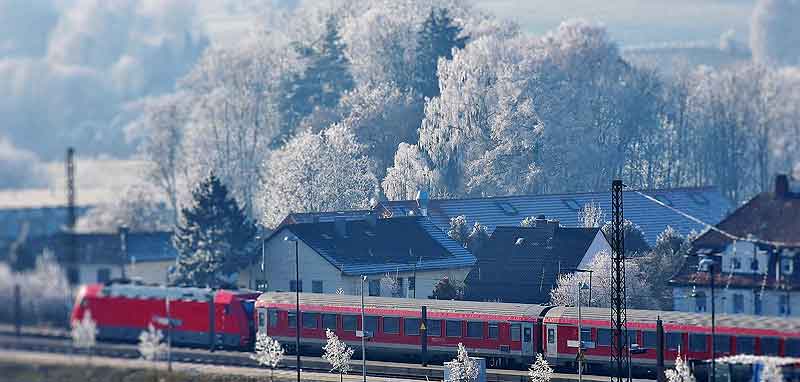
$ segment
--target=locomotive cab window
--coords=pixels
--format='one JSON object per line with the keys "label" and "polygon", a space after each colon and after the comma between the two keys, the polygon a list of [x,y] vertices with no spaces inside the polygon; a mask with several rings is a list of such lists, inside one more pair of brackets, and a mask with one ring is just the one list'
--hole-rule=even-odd
{"label": "locomotive cab window", "polygon": [[399,326],[400,320],[398,317],[383,317],[383,332],[389,334],[399,334],[400,330]]}
{"label": "locomotive cab window", "polygon": [[407,336],[416,336],[420,334],[421,319],[412,318],[405,318],[404,321],[404,334]]}
{"label": "locomotive cab window", "polygon": [[555,329],[553,328],[549,328],[547,332],[548,343],[551,344],[555,344],[556,338]]}
{"label": "locomotive cab window", "polygon": [[693,352],[707,352],[707,336],[704,334],[689,334],[689,350]]}
{"label": "locomotive cab window", "polygon": [[324,314],[322,315],[323,327],[325,329],[330,329],[335,331],[337,328],[337,316],[334,314]]}
{"label": "locomotive cab window", "polygon": [[483,322],[467,322],[467,337],[470,338],[483,338]]}
{"label": "locomotive cab window", "polygon": [[258,315],[258,320],[257,325],[260,327],[265,327],[266,325],[266,316],[264,312],[259,312]]}
{"label": "locomotive cab window", "polygon": [[351,315],[343,315],[342,318],[342,327],[344,331],[351,331],[355,332],[357,329],[358,325],[357,320],[357,316]]}
{"label": "locomotive cab window", "polygon": [[449,337],[461,337],[462,335],[462,322],[460,321],[455,321],[447,320],[446,323],[446,336]]}
{"label": "locomotive cab window", "polygon": [[516,342],[520,341],[521,337],[521,324],[517,323],[512,323],[510,326],[510,332],[511,340]]}

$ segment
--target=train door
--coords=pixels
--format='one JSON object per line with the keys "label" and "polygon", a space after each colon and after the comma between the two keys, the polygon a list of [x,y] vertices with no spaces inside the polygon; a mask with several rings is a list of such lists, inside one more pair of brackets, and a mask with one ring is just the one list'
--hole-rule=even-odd
{"label": "train door", "polygon": [[546,355],[553,358],[557,357],[557,325],[553,324],[546,324]]}
{"label": "train door", "polygon": [[264,333],[268,335],[271,334],[267,332],[268,324],[268,309],[258,308],[257,311],[257,327],[256,329],[257,333]]}
{"label": "train door", "polygon": [[533,323],[529,323],[525,322],[527,323],[522,323],[522,349],[523,355],[533,355],[534,348],[533,339],[533,327],[534,327]]}

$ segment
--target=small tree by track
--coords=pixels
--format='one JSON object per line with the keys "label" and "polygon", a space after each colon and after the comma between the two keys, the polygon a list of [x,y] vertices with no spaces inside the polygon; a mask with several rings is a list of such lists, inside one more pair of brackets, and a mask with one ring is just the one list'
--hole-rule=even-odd
{"label": "small tree by track", "polygon": [[83,349],[87,350],[87,380],[91,380],[91,360],[93,349],[96,345],[96,335],[98,334],[96,323],[91,316],[91,311],[87,310],[80,321],[73,322],[72,325],[71,335],[74,348]]}
{"label": "small tree by track", "polygon": [[531,382],[548,382],[552,379],[553,370],[547,361],[541,354],[537,354],[535,362],[530,366],[528,374]]}
{"label": "small tree by track", "polygon": [[149,324],[148,329],[140,333],[139,338],[138,350],[142,358],[153,363],[153,365],[155,372],[155,380],[158,381],[158,370],[156,364],[157,361],[162,358],[167,351],[167,344],[164,343],[164,336],[161,330],[156,329],[153,324]]}
{"label": "small tree by track", "polygon": [[336,371],[340,374],[340,381],[343,381],[343,375],[347,373],[351,370],[351,359],[354,353],[354,350],[341,341],[335,333],[329,329],[326,329],[326,334],[327,342],[323,349],[324,350],[323,359],[330,363],[331,367],[331,372]]}
{"label": "small tree by track", "polygon": [[257,335],[254,354],[249,357],[256,361],[259,365],[269,367],[270,371],[270,381],[272,381],[274,376],[274,370],[283,358],[284,354],[284,350],[278,341],[273,339],[263,332]]}
{"label": "small tree by track", "polygon": [[479,372],[478,362],[470,358],[466,349],[462,343],[458,343],[458,350],[456,358],[445,365],[449,367],[449,375],[445,382],[472,382],[477,379]]}

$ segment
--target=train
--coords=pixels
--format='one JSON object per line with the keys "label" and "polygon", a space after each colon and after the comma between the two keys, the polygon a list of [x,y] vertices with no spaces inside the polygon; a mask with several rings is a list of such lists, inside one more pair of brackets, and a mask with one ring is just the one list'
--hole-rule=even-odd
{"label": "train", "polygon": [[[369,332],[369,341],[366,346],[368,359],[408,362],[421,362],[421,330],[426,332],[427,344],[426,361],[439,363],[453,358],[458,344],[463,343],[471,355],[485,357],[490,368],[526,368],[539,353],[557,368],[573,368],[577,357],[578,313],[577,308],[545,305],[374,297],[364,297],[364,323],[361,319],[362,304],[360,296],[300,293],[300,318],[296,317],[295,293],[150,286],[123,284],[96,284],[82,287],[71,316],[73,321],[80,320],[88,310],[97,323],[100,340],[132,341],[157,318],[166,316],[166,298],[170,297],[170,315],[176,322],[172,331],[173,343],[177,345],[217,347],[251,351],[256,333],[266,333],[294,353],[296,330],[300,326],[301,354],[320,354],[325,343],[325,329],[333,330],[344,342],[357,349],[361,346],[360,332]],[[631,355],[631,365],[640,370],[653,370],[656,363],[656,319],[661,318],[664,330],[664,359],[669,368],[679,353],[690,362],[711,359],[711,319],[709,314],[628,309],[626,343]],[[739,354],[770,355],[800,357],[800,319],[732,314],[717,314],[715,351],[718,357]],[[585,362],[589,369],[601,372],[608,368],[611,347],[610,311],[606,308],[583,307],[581,314],[581,337]],[[422,306],[427,309],[427,319],[422,323]],[[208,306],[213,298],[213,311]]]}

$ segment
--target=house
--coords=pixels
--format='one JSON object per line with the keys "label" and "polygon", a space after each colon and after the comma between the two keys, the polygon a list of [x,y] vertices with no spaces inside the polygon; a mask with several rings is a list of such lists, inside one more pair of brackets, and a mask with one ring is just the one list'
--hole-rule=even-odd
{"label": "house", "polygon": [[[451,218],[461,215],[465,216],[471,224],[476,221],[487,227],[490,232],[499,226],[518,226],[524,218],[544,215],[559,222],[566,227],[579,227],[579,210],[589,203],[597,203],[603,211],[602,222],[611,220],[611,197],[610,192],[603,192],[563,194],[509,196],[459,199],[428,199],[423,195],[418,200],[386,201],[377,204],[374,209],[382,217],[390,217],[414,215],[426,215],[437,226],[446,232],[449,228]],[[642,195],[637,191],[624,191],[624,216],[641,228],[649,245],[653,247],[659,234],[670,226],[685,236],[693,231],[701,231],[704,227],[696,222],[667,207],[661,205]],[[733,205],[714,187],[700,187],[641,191],[641,193],[653,198],[668,206],[689,214],[712,224],[719,222],[731,209]]]}
{"label": "house", "polygon": [[52,249],[57,259],[62,262],[69,258],[69,246],[74,242],[77,259],[77,268],[72,268],[69,278],[79,284],[104,282],[117,278],[137,279],[147,283],[164,283],[170,267],[175,264],[177,253],[171,245],[171,232],[132,232],[127,234],[117,233],[78,233],[71,238],[69,234],[61,233],[35,241],[37,247]]}
{"label": "house", "polygon": [[[263,261],[240,273],[239,284],[245,286],[255,284],[262,291],[292,291],[299,289],[304,292],[361,294],[361,274],[368,277],[364,293],[373,296],[396,296],[426,298],[430,295],[436,283],[446,276],[453,280],[462,281],[475,263],[475,257],[426,218],[417,216],[380,219],[373,213],[361,219],[341,219],[311,223],[287,224],[279,227],[263,242]],[[299,281],[295,277],[295,254],[299,262]]]}
{"label": "house", "polygon": [[698,257],[707,255],[715,263],[715,308],[716,312],[768,315],[792,316],[800,314],[800,233],[800,189],[791,187],[788,176],[781,175],[776,178],[773,192],[759,193],[715,226],[727,234],[712,230],[707,230],[692,242],[691,255],[684,266],[672,280],[674,304],[676,310],[699,312],[711,311],[710,273],[698,271]]}
{"label": "house", "polygon": [[588,268],[595,256],[602,251],[611,252],[610,245],[599,228],[571,228],[561,227],[558,220],[549,220],[542,216],[535,218],[533,227],[505,226],[497,226],[487,242],[476,251],[477,263],[467,278],[466,299],[478,301],[495,301],[538,304],[548,302],[550,291],[555,287],[560,274]]}
{"label": "house", "polygon": [[[49,237],[63,231],[67,220],[68,210],[67,206],[25,207],[16,206],[9,208],[0,208],[0,260],[9,260],[12,256],[11,251],[24,244],[26,253],[31,258],[27,259],[28,266],[33,264],[33,258],[41,252],[41,246],[29,245],[34,238],[38,239]],[[76,217],[84,215],[92,207],[88,206],[80,206],[75,208]]]}

